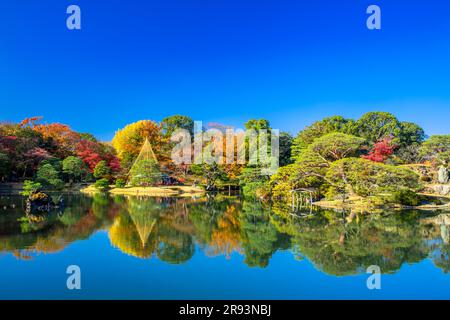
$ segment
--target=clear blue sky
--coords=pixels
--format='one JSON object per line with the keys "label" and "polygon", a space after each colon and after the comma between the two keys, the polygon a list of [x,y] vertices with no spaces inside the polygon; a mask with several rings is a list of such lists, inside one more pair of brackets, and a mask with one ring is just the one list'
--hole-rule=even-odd
{"label": "clear blue sky", "polygon": [[[221,122],[238,126],[250,118],[268,118],[275,128],[296,133],[306,125],[323,117],[335,114],[356,118],[366,111],[377,110],[391,111],[402,120],[417,122],[430,134],[450,132],[450,3],[443,0],[306,1],[296,0],[121,0],[1,0],[0,8],[0,120],[18,121],[26,117],[40,115],[48,122],[68,123],[74,130],[90,132],[105,140],[111,139],[116,129],[139,119],[159,120],[171,114],[187,114],[195,120]],[[366,27],[366,7],[376,3],[382,8],[382,31],[369,31]],[[82,31],[69,31],[66,27],[66,7],[71,4],[80,5],[82,12]]]}

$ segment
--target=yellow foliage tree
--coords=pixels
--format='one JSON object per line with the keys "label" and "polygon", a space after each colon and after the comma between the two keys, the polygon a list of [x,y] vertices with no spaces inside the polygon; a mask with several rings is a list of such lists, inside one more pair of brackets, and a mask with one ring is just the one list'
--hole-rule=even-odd
{"label": "yellow foliage tree", "polygon": [[149,140],[158,159],[165,158],[164,151],[165,138],[163,137],[161,125],[160,125],[153,121],[149,120],[142,120],[128,125],[122,129],[117,131],[112,141],[112,145],[116,150],[121,161],[132,163],[139,154],[146,138]]}

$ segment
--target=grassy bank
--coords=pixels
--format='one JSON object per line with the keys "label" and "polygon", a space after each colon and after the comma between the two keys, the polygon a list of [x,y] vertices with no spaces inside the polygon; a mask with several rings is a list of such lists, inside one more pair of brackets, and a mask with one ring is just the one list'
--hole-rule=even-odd
{"label": "grassy bank", "polygon": [[[170,196],[185,196],[202,195],[205,191],[199,187],[189,186],[162,186],[160,187],[130,187],[118,188],[114,187],[105,191],[111,194],[120,195],[152,196],[156,197],[163,196],[165,197]],[[89,194],[90,193],[94,193],[103,192],[97,188],[93,185],[91,185],[79,191]]]}

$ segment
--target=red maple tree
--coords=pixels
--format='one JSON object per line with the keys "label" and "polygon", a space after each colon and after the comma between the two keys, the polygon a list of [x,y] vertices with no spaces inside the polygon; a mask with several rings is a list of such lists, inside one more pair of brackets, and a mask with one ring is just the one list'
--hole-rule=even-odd
{"label": "red maple tree", "polygon": [[118,172],[121,169],[119,159],[113,154],[107,151],[101,143],[83,139],[78,143],[76,148],[76,152],[79,158],[83,160],[89,168],[92,173],[94,169],[99,162],[103,160],[107,162],[112,171]]}
{"label": "red maple tree", "polygon": [[374,162],[383,162],[390,156],[394,153],[396,147],[392,142],[392,138],[388,137],[385,137],[384,139],[376,143],[375,144],[369,154],[367,155],[361,156],[365,159],[370,160]]}

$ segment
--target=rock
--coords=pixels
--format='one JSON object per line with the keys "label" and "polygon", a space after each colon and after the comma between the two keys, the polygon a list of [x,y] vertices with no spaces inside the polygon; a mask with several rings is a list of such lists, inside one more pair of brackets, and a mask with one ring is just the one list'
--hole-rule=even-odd
{"label": "rock", "polygon": [[438,182],[442,184],[447,184],[449,181],[449,175],[447,167],[441,166],[438,171]]}
{"label": "rock", "polygon": [[27,200],[27,206],[26,210],[28,214],[34,211],[47,212],[48,212],[58,207],[59,206],[56,206],[51,197],[47,194],[43,192],[35,192],[30,194]]}

